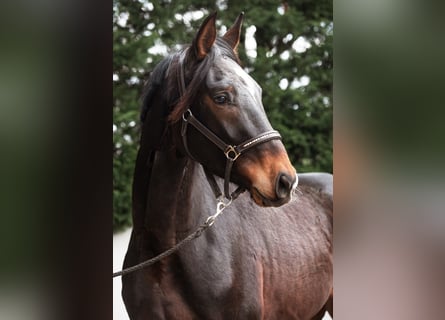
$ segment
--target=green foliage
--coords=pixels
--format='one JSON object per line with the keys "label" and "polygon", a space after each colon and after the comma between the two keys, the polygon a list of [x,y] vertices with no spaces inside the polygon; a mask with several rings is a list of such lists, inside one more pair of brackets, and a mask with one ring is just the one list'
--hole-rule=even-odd
{"label": "green foliage", "polygon": [[[176,50],[179,44],[190,43],[203,18],[213,11],[218,11],[218,24],[219,28],[229,27],[241,11],[246,12],[239,54],[244,66],[263,88],[263,103],[273,127],[280,131],[292,162],[299,172],[316,171],[332,172],[332,43],[333,34],[332,0],[309,1],[305,0],[280,2],[269,0],[235,1],[231,0],[207,1],[182,1],[160,0],[152,1],[114,0],[113,7],[114,55],[113,64],[113,126],[114,228],[118,229],[131,224],[131,183],[139,136],[139,119],[140,101],[143,85],[156,64],[171,50]],[[244,46],[247,29],[255,25],[256,58]]]}

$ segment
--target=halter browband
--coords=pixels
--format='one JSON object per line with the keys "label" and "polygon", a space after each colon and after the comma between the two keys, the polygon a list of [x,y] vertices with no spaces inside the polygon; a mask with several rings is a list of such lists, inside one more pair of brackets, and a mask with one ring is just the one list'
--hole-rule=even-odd
{"label": "halter browband", "polygon": [[[203,135],[214,144],[223,152],[227,159],[226,163],[224,179],[224,195],[229,201],[239,196],[245,189],[239,186],[233,193],[230,193],[229,186],[232,167],[236,159],[244,152],[258,145],[271,140],[281,139],[281,136],[278,131],[273,130],[262,133],[237,145],[231,145],[226,143],[221,139],[194,116],[189,108],[183,113],[182,118],[181,134],[185,151],[190,158],[198,162],[192,155],[188,147],[187,136],[187,130],[189,123]],[[178,80],[180,95],[182,97],[186,90],[183,66],[181,57],[178,57],[179,66],[178,67]],[[211,173],[204,167],[205,173],[214,193],[216,198],[219,198],[222,194],[218,186],[212,173]]]}

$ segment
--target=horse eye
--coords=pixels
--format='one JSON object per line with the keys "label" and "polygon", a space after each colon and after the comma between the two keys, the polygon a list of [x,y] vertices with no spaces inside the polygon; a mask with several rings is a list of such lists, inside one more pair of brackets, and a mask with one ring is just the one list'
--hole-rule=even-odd
{"label": "horse eye", "polygon": [[218,95],[213,98],[215,103],[219,104],[223,104],[227,103],[228,99],[226,95]]}

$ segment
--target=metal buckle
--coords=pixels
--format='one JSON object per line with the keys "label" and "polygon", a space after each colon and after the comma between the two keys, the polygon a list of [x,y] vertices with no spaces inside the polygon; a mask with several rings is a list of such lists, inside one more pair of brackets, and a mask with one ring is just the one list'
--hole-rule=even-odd
{"label": "metal buckle", "polygon": [[225,155],[228,160],[234,161],[239,157],[241,153],[238,152],[234,147],[230,145],[227,148],[224,152]]}

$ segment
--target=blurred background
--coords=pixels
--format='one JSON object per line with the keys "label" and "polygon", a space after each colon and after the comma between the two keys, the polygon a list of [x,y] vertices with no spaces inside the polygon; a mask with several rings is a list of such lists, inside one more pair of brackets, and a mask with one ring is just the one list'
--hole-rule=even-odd
{"label": "blurred background", "polygon": [[436,1],[363,1],[335,0],[334,5],[335,20],[334,129],[334,312],[337,319],[444,319],[442,294],[445,283],[445,186],[443,165],[445,161],[444,91],[445,43],[441,40],[445,22],[439,12],[444,12],[444,3]]}

